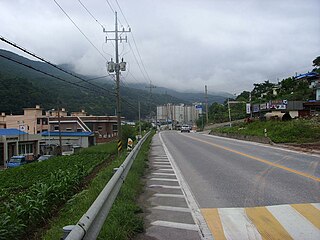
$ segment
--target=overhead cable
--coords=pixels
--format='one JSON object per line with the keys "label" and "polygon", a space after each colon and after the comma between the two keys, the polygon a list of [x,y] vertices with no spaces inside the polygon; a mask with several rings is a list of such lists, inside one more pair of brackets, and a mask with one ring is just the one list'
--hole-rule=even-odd
{"label": "overhead cable", "polygon": [[99,88],[100,89],[102,89],[108,92],[110,92],[111,91],[100,86],[94,84],[85,79],[82,78],[73,73],[63,69],[63,68],[60,67],[41,57],[31,52],[24,48],[9,40],[4,38],[5,37],[0,36],[0,40],[16,48],[17,48],[25,53],[34,57],[44,62],[57,69],[82,81],[88,83],[88,84]]}
{"label": "overhead cable", "polygon": [[86,39],[96,50],[107,62],[107,59],[101,52],[91,41],[84,33],[77,25],[72,19],[66,12],[58,3],[56,0],[53,0],[56,4],[61,10],[68,18],[79,31]]}
{"label": "overhead cable", "polygon": [[35,71],[39,72],[43,74],[59,80],[72,85],[82,88],[87,90],[96,92],[100,93],[102,92],[97,91],[94,89],[89,88],[82,85],[80,85],[76,83],[68,81],[62,78],[49,73],[43,71],[26,64],[18,61],[7,56],[3,55],[0,52],[0,57],[4,58],[8,60],[24,66]]}

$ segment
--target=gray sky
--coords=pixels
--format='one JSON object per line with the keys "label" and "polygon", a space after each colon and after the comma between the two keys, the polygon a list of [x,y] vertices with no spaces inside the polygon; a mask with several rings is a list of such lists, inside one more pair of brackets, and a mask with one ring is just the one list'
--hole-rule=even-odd
{"label": "gray sky", "polygon": [[[251,90],[254,84],[268,79],[272,82],[295,74],[295,72],[302,73],[312,69],[312,62],[320,53],[320,1],[316,0],[184,0],[118,0],[125,16],[129,23],[145,67],[151,80],[154,85],[183,90],[204,91],[204,85],[208,85],[209,92],[224,91],[232,93],[239,93],[244,90]],[[57,64],[72,63],[78,73],[102,76],[106,74],[105,60],[100,54],[84,37],[58,7],[53,0],[0,0],[0,35]],[[90,16],[77,0],[56,0],[104,56],[108,59],[115,55],[111,42],[105,43],[105,36],[100,25]],[[143,72],[144,70],[134,44],[131,34],[127,34],[129,42],[120,44],[120,53],[128,63],[128,71],[123,73],[125,83],[148,82],[148,77],[143,77],[133,54],[132,48]],[[106,0],[80,0],[99,22],[109,30],[114,30],[114,16]],[[112,7],[118,11],[120,22],[127,27],[126,21],[119,10],[115,0],[108,0]],[[20,54],[22,53],[1,42],[0,47]]]}

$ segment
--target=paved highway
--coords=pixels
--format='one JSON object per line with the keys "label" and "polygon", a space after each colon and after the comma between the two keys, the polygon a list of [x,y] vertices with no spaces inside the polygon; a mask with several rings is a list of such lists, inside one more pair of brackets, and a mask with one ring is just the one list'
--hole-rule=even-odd
{"label": "paved highway", "polygon": [[[197,218],[196,222],[205,222],[214,239],[320,239],[320,160],[320,156],[303,153],[282,149],[267,145],[193,133],[181,133],[173,131],[160,132],[160,140],[181,182],[185,182],[187,187],[192,199],[186,202],[195,202],[199,209],[194,212],[201,212],[202,217]],[[212,238],[208,234],[206,239]]]}
{"label": "paved highway", "polygon": [[271,147],[265,145],[206,135],[171,132],[163,132],[161,134],[163,141],[182,173],[197,201],[202,208],[214,207],[215,208],[228,207],[249,207],[282,204],[320,202],[320,158],[319,156],[295,152]]}

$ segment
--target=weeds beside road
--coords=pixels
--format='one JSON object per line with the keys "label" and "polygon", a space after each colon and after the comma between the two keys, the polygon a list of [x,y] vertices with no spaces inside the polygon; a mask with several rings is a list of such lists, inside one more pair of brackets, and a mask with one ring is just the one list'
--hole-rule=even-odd
{"label": "weeds beside road", "polygon": [[257,121],[250,123],[240,123],[232,127],[228,127],[216,128],[212,130],[213,135],[215,132],[222,133],[233,133],[241,135],[258,136],[265,137],[265,128],[267,132],[267,135],[273,142],[278,143],[296,143],[300,144],[305,143],[313,143],[320,142],[320,123],[319,119],[306,120],[304,119],[296,119],[289,121],[268,121],[260,122],[262,121]]}

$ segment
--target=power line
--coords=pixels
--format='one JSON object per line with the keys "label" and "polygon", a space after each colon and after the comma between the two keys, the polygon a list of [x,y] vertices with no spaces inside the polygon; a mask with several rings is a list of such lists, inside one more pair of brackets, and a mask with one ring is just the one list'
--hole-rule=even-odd
{"label": "power line", "polygon": [[18,61],[14,59],[8,57],[4,55],[0,54],[0,57],[4,58],[8,60],[24,66],[35,71],[39,72],[43,74],[54,78],[67,83],[73,85],[87,90],[92,91],[99,93],[102,93],[95,90],[78,84],[73,82],[68,81],[62,78],[49,73],[43,71],[26,64]]}
{"label": "power line", "polygon": [[78,0],[78,1],[82,6],[94,20],[103,28],[105,27],[93,16],[93,15],[88,9],[81,1],[82,0]]}
{"label": "power line", "polygon": [[148,82],[148,80],[145,75],[144,72],[143,72],[138,60],[134,52],[130,43],[130,42],[129,40],[128,44],[130,48],[131,49],[135,60],[140,70],[140,71],[146,82]]}
{"label": "power line", "polygon": [[120,6],[117,0],[115,0],[118,7],[121,13],[124,18],[124,19],[128,26],[129,26],[129,24]]}
{"label": "power line", "polygon": [[43,58],[39,56],[34,53],[33,53],[22,47],[11,41],[4,38],[5,37],[0,36],[0,40],[16,48],[17,48],[25,53],[34,57],[42,61],[59,70],[82,81],[87,83],[90,85],[97,87],[106,91],[110,92],[109,90],[102,87],[94,84],[85,79],[82,78],[76,75],[75,74],[65,70],[58,66]]}
{"label": "power line", "polygon": [[[81,1],[82,0],[78,0],[78,1],[81,5],[93,19],[103,28],[101,29],[105,29],[103,25],[98,21],[96,17],[94,17],[94,16],[88,9]],[[107,36],[109,35],[107,34],[106,34]],[[113,43],[112,44],[114,47]]]}
{"label": "power line", "polygon": [[96,50],[106,61],[107,59],[91,41],[84,33],[77,25],[72,19],[66,12],[58,3],[56,0],[53,0],[55,3],[68,18],[79,31],[86,39]]}
{"label": "power line", "polygon": [[[148,73],[142,60],[142,58],[138,48],[134,37],[133,32],[131,32],[131,34],[134,44],[140,60],[142,66],[146,74],[148,80],[151,81],[151,80]],[[118,1],[119,0],[115,0],[116,3],[124,19],[128,26],[130,25],[127,20]],[[130,44],[129,45],[130,47]]]}
{"label": "power line", "polygon": [[108,0],[106,0],[106,1],[110,8],[113,14],[115,13],[113,12],[115,12],[113,8]]}

